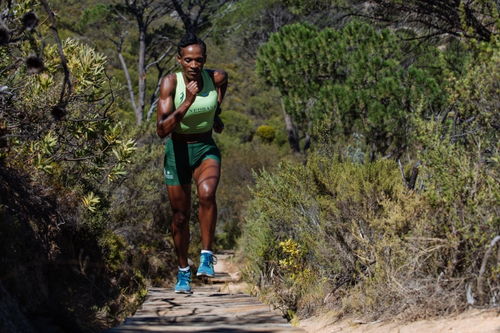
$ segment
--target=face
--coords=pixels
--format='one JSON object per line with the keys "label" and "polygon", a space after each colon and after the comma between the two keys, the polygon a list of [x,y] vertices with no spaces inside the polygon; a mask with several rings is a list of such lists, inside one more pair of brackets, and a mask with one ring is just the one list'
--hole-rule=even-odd
{"label": "face", "polygon": [[201,76],[201,72],[205,63],[206,59],[201,46],[197,44],[193,44],[181,49],[181,55],[177,55],[177,60],[181,66],[185,77],[189,80],[196,80]]}

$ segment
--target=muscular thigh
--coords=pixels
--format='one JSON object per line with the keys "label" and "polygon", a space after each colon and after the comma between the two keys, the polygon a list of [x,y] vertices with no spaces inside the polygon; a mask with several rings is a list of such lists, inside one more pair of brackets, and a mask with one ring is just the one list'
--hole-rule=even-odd
{"label": "muscular thigh", "polygon": [[167,184],[167,190],[170,203],[173,211],[189,212],[191,204],[191,185],[180,185],[168,186]]}
{"label": "muscular thigh", "polygon": [[220,162],[217,160],[211,158],[207,158],[194,170],[193,175],[198,191],[198,195],[208,196],[214,196],[219,182],[220,176]]}

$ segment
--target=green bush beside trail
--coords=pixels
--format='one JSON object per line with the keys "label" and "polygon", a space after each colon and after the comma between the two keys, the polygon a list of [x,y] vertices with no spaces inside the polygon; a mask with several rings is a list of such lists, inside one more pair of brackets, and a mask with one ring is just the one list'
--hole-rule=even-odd
{"label": "green bush beside trail", "polygon": [[[375,317],[399,314],[414,317],[422,316],[424,307],[428,313],[442,313],[466,308],[465,289],[470,286],[477,302],[488,303],[497,296],[499,266],[491,259],[484,274],[485,281],[482,292],[477,289],[477,278],[483,258],[491,240],[500,233],[498,214],[498,162],[488,165],[474,160],[474,155],[448,145],[429,152],[420,168],[420,180],[416,191],[407,189],[403,184],[397,162],[383,160],[362,164],[313,154],[306,164],[282,163],[275,174],[264,172],[258,178],[247,210],[240,244],[247,277],[261,288],[270,301],[286,313],[299,311],[303,315],[313,308],[339,306],[346,312],[355,312]],[[480,293],[489,296],[478,299]]]}
{"label": "green bush beside trail", "polygon": [[[260,288],[260,293],[290,317],[310,314],[321,308],[333,308],[341,314],[353,313],[372,318],[388,318],[396,315],[400,318],[412,319],[464,310],[468,305],[491,306],[498,304],[500,296],[500,264],[497,254],[499,243],[491,243],[500,233],[499,204],[500,194],[498,91],[499,45],[494,39],[488,43],[456,41],[448,44],[441,50],[425,54],[436,54],[435,68],[419,70],[425,60],[414,53],[415,68],[403,66],[399,51],[405,48],[402,41],[396,53],[386,54],[390,72],[375,70],[376,74],[384,73],[400,82],[388,90],[376,88],[383,81],[374,81],[363,90],[356,89],[357,75],[364,71],[366,58],[338,57],[340,66],[332,66],[333,92],[343,89],[355,97],[319,94],[306,100],[292,94],[296,80],[280,81],[281,75],[300,67],[296,75],[315,74],[316,66],[307,63],[307,57],[295,57],[275,68],[260,69],[273,85],[283,88],[283,98],[292,100],[284,105],[297,119],[309,119],[308,129],[321,135],[313,139],[312,150],[304,164],[282,162],[276,172],[265,172],[259,175],[246,211],[240,246],[246,277]],[[331,52],[332,57],[345,48],[343,34],[354,50],[370,48],[371,62],[388,50],[382,47],[386,41],[396,42],[391,31],[377,32],[363,24],[353,24],[338,32],[329,31],[317,32],[314,28],[294,25],[273,36],[261,52],[263,63],[299,40],[318,35],[319,41],[330,41],[313,47],[319,55]],[[339,132],[328,122],[314,120],[322,111],[343,124],[359,124]],[[382,38],[379,45],[368,46],[370,38]],[[431,84],[432,90],[420,90],[419,83]],[[344,114],[358,117],[351,123],[345,121]],[[336,71],[342,68],[348,69],[341,77]],[[359,31],[367,32],[356,41]],[[355,31],[354,37],[345,35],[349,31]],[[389,146],[399,152],[391,155]],[[341,108],[349,103],[346,114]],[[294,102],[301,103],[302,107],[293,107]],[[370,108],[378,103],[386,107]]]}

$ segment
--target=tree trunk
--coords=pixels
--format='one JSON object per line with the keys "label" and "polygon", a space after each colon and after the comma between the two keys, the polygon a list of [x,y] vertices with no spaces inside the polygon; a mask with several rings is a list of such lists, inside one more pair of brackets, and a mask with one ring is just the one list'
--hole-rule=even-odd
{"label": "tree trunk", "polygon": [[[127,83],[127,87],[129,92],[131,105],[134,110],[135,113],[137,109],[135,101],[135,97],[129,72],[123,56],[121,52],[118,52],[118,56],[122,67],[124,71],[125,76]],[[137,119],[137,114],[136,116],[136,121]]]}
{"label": "tree trunk", "polygon": [[145,68],[145,62],[146,40],[145,42],[146,34],[146,26],[140,26],[139,43],[139,48],[138,71],[138,101],[137,106],[135,110],[137,124],[140,125],[143,119],[143,113],[145,102],[146,75]]}
{"label": "tree trunk", "polygon": [[161,82],[161,78],[158,82],[157,87],[154,93],[151,98],[151,103],[149,109],[147,113],[147,120],[150,120],[154,112],[158,102],[159,98],[159,93]]}
{"label": "tree trunk", "polygon": [[287,132],[289,145],[294,153],[300,153],[299,139],[297,130],[293,123],[291,116],[286,112],[284,105],[283,100],[281,101],[283,114],[285,123],[285,127]]}

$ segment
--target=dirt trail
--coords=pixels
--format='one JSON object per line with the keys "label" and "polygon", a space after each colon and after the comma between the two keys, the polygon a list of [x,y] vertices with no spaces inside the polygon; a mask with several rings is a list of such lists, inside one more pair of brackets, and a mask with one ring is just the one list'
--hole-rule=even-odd
{"label": "dirt trail", "polygon": [[282,333],[289,332],[306,332],[302,329],[291,327],[279,313],[271,310],[269,306],[261,303],[256,298],[242,292],[246,285],[237,282],[239,273],[229,271],[229,254],[217,255],[218,262],[215,267],[216,277],[210,281],[210,284],[193,284],[194,293],[190,295],[175,294],[172,288],[151,288],[145,301],[140,309],[131,317],[127,318],[123,324],[115,328],[105,331],[109,333],[166,332],[233,332],[237,333],[252,332]]}
{"label": "dirt trail", "polygon": [[457,316],[452,316],[429,320],[422,320],[410,323],[385,322],[365,323],[361,323],[357,320],[347,319],[332,323],[328,315],[312,318],[302,321],[300,326],[309,332],[320,333],[335,333],[339,332],[346,333],[500,333],[500,317],[498,308],[493,310],[472,310],[461,314]]}
{"label": "dirt trail", "polygon": [[176,295],[171,288],[151,288],[144,303],[134,316],[130,317],[120,326],[106,331],[106,333],[171,332],[232,332],[236,333],[253,332],[281,333],[290,332],[331,333],[494,333],[500,333],[500,310],[472,310],[457,316],[428,320],[423,320],[410,323],[384,322],[363,323],[358,320],[351,318],[334,321],[335,316],[327,314],[302,320],[298,328],[290,326],[277,312],[248,295],[249,285],[240,281],[240,273],[231,263],[231,254],[220,254],[215,268],[217,275],[207,285],[195,280],[193,295]]}

